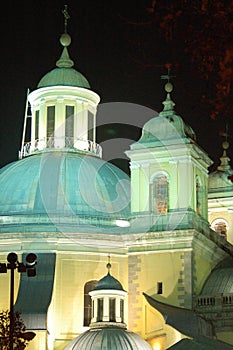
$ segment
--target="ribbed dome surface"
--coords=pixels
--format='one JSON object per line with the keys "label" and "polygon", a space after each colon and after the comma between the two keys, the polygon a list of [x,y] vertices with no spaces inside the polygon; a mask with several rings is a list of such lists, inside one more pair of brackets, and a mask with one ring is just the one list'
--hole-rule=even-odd
{"label": "ribbed dome surface", "polygon": [[120,282],[109,273],[106,276],[99,280],[99,281],[95,287],[94,290],[110,290],[108,289],[115,290],[123,290],[123,288]]}
{"label": "ribbed dome surface", "polygon": [[130,192],[129,194],[130,184],[128,176],[117,167],[96,157],[72,152],[43,152],[12,163],[1,169],[0,174],[0,220],[4,215],[8,217],[9,223],[11,216],[17,215],[21,217],[27,217],[33,215],[41,216],[45,215],[75,216],[79,217],[84,215],[88,218],[95,217],[114,217],[118,215],[126,217],[129,213]]}
{"label": "ribbed dome surface", "polygon": [[206,281],[202,290],[201,295],[209,295],[224,294],[233,293],[233,268],[231,267],[222,267],[224,268],[219,268],[214,270],[210,275]]}
{"label": "ribbed dome surface", "polygon": [[201,292],[201,295],[207,295],[224,294],[233,293],[233,273],[232,266],[233,262],[232,258],[227,258],[219,263],[217,267],[212,271],[205,282]]}
{"label": "ribbed dome surface", "polygon": [[173,114],[170,116],[161,116],[155,117],[149,120],[144,126],[142,132],[142,136],[139,141],[140,144],[146,142],[151,143],[155,143],[157,146],[162,145],[167,142],[172,143],[182,142],[182,143],[191,141],[189,139],[195,140],[195,134],[190,126],[186,125],[180,116]]}
{"label": "ribbed dome surface", "polygon": [[91,329],[87,331],[79,336],[66,346],[64,350],[151,350],[150,345],[136,334],[120,328],[114,327],[116,328],[106,327],[108,328],[96,329]]}
{"label": "ribbed dome surface", "polygon": [[72,86],[86,88],[90,88],[89,82],[87,80],[81,73],[76,70],[72,68],[56,68],[46,74],[40,81],[37,87],[39,88],[51,86],[56,86],[60,85],[65,86]]}

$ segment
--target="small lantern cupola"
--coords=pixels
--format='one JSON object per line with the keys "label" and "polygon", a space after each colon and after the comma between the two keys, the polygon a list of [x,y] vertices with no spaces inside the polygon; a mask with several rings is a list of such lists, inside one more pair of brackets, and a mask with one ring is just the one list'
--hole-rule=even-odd
{"label": "small lantern cupola", "polygon": [[125,297],[127,293],[123,288],[120,282],[116,279],[110,274],[111,265],[108,261],[107,267],[108,271],[107,275],[102,278],[97,284],[93,291],[89,293],[92,299],[93,307],[93,315],[90,326],[92,328],[115,326],[123,328],[126,328],[126,324],[124,322],[124,303]]}
{"label": "small lantern cupola", "polygon": [[64,350],[78,350],[82,349],[95,350],[104,350],[108,349],[115,350],[127,350],[131,349],[136,350],[152,350],[151,346],[143,339],[139,335],[128,330],[124,321],[124,301],[127,293],[123,288],[120,282],[110,274],[111,265],[109,261],[107,265],[108,271],[107,275],[100,279],[95,288],[89,293],[92,299],[92,307],[93,313],[90,328],[85,332],[74,339],[66,346]]}

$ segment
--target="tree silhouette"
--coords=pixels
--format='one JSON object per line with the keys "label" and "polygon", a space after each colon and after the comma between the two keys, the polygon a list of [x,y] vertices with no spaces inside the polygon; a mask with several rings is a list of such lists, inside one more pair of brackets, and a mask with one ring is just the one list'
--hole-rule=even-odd
{"label": "tree silhouette", "polygon": [[[130,39],[133,44],[133,57],[136,62],[143,65],[145,69],[154,65],[162,65],[169,62],[177,68],[175,70],[178,75],[184,74],[184,66],[188,64],[188,71],[194,75],[198,74],[206,88],[201,93],[201,101],[209,105],[211,109],[211,118],[216,118],[217,116],[232,117],[233,113],[233,106],[232,102],[233,96],[232,86],[233,76],[233,0],[143,0],[144,14],[137,17],[136,20],[128,21],[134,28],[134,39]],[[165,57],[168,62],[163,62]],[[199,91],[203,90],[200,86]]]}
{"label": "tree silhouette", "polygon": [[[13,336],[14,346],[17,350],[21,350],[25,349],[29,341],[30,341],[34,338],[35,334],[36,333],[30,332],[26,332],[26,328],[22,319],[20,313],[16,312],[14,315],[14,329]],[[7,311],[1,311],[0,314],[0,349],[3,350],[8,350],[9,348],[10,323],[10,314],[9,310],[5,310]]]}

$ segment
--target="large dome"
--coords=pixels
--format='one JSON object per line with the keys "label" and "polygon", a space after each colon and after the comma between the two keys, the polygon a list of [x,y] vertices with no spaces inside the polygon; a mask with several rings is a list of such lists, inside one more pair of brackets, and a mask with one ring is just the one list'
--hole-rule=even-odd
{"label": "large dome", "polygon": [[150,345],[144,340],[134,333],[118,327],[108,327],[104,328],[91,329],[85,332],[76,338],[65,347],[65,350],[102,350],[106,349],[111,350],[151,350]]}
{"label": "large dome", "polygon": [[[0,174],[0,186],[1,190],[0,205],[0,219],[3,224],[2,229],[6,229],[7,225],[12,224],[16,221],[17,223],[28,224],[32,221],[37,224],[48,223],[50,218],[60,217],[60,220],[83,219],[92,224],[93,220],[98,224],[109,222],[113,219],[119,217],[127,217],[129,213],[130,197],[130,182],[128,176],[121,170],[115,166],[96,157],[88,155],[72,152],[44,152],[30,156],[10,164],[1,169]],[[19,230],[21,225],[16,225]]]}

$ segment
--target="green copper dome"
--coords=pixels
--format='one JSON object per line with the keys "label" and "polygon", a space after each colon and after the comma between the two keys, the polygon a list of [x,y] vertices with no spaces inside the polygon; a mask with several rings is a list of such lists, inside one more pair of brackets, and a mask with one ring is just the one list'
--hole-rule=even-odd
{"label": "green copper dome", "polygon": [[201,293],[200,295],[209,295],[207,296],[213,295],[213,296],[217,294],[232,294],[233,292],[233,271],[232,264],[233,262],[231,258],[223,261],[219,263],[219,264],[211,273],[206,280]]}
{"label": "green copper dome", "polygon": [[67,221],[76,226],[81,223],[85,223],[91,225],[103,225],[115,218],[122,217],[127,217],[129,214],[130,192],[130,182],[128,176],[121,170],[115,166],[96,157],[72,152],[55,152],[44,152],[30,156],[18,161],[12,163],[1,169],[0,174],[0,187],[1,191],[0,204],[0,222],[3,223],[2,230],[6,229],[6,226],[15,222],[16,229],[20,231],[20,222],[25,225],[30,223],[34,223],[34,229],[40,230],[44,229],[42,224],[48,224],[52,221],[60,220]]}
{"label": "green copper dome", "polygon": [[90,88],[89,82],[87,80],[81,73],[76,70],[72,68],[55,68],[44,76],[40,81],[37,87],[40,88],[44,87],[61,85],[64,86],[72,86],[86,88]]}
{"label": "green copper dome", "polygon": [[123,290],[123,288],[120,282],[109,273],[101,279],[99,281],[95,287],[94,290]]}
{"label": "green copper dome", "polygon": [[46,74],[40,81],[37,87],[39,88],[51,86],[56,86],[60,85],[65,86],[72,86],[84,88],[90,88],[89,82],[87,80],[82,74],[73,68],[74,62],[70,59],[68,51],[67,46],[69,46],[71,41],[69,34],[65,33],[60,37],[60,42],[64,48],[63,49],[61,56],[56,63],[57,68],[55,68],[51,71]]}
{"label": "green copper dome", "polygon": [[175,113],[174,108],[175,103],[171,100],[170,93],[167,93],[166,99],[163,103],[164,107],[163,111],[160,112],[158,116],[155,117],[146,122],[142,130],[142,135],[138,142],[131,145],[131,149],[141,148],[141,145],[145,144],[147,148],[148,147],[158,147],[166,145],[185,143],[191,143],[196,140],[196,136],[193,130],[190,126],[186,124],[180,116]]}
{"label": "green copper dome", "polygon": [[76,338],[65,347],[65,350],[150,350],[152,349],[149,344],[138,335],[132,332],[126,330],[119,327],[102,327],[104,328],[92,329],[85,332]]}

